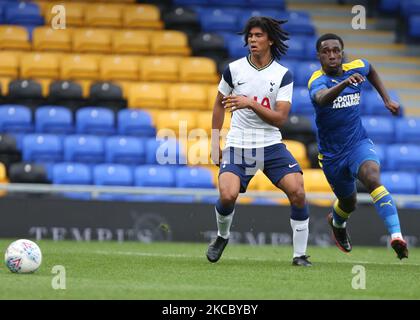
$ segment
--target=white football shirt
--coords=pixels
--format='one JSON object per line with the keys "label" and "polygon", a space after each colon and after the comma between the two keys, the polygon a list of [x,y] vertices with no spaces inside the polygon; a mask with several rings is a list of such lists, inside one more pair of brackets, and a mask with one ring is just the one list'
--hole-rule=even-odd
{"label": "white football shirt", "polygon": [[[256,67],[251,61],[250,56],[246,56],[229,64],[224,72],[218,87],[219,92],[225,96],[230,94],[235,95],[242,95],[253,98],[264,107],[274,110],[277,101],[283,101],[292,102],[293,84],[293,76],[289,70],[277,62],[273,60],[267,65],[261,68]],[[226,147],[253,148],[258,148],[273,145],[281,142],[282,136],[279,128],[272,126],[261,119],[255,112],[250,109],[240,109],[232,112],[231,126],[227,136]]]}

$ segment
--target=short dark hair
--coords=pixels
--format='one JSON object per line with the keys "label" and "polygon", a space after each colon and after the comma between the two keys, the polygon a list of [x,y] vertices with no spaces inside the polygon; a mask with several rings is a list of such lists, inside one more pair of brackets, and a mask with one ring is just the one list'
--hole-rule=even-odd
{"label": "short dark hair", "polygon": [[327,33],[319,37],[317,41],[316,46],[317,51],[318,53],[322,42],[326,40],[338,40],[340,43],[343,50],[344,48],[344,43],[342,39],[342,38],[335,34],[331,33]]}
{"label": "short dark hair", "polygon": [[274,58],[278,59],[287,52],[288,46],[284,41],[289,40],[288,33],[281,29],[281,24],[287,23],[287,20],[278,20],[268,17],[260,16],[256,16],[250,18],[247,23],[242,32],[239,32],[240,35],[244,35],[245,47],[248,46],[248,35],[251,29],[255,27],[260,27],[263,31],[267,33],[268,37],[274,43],[271,47],[271,52]]}

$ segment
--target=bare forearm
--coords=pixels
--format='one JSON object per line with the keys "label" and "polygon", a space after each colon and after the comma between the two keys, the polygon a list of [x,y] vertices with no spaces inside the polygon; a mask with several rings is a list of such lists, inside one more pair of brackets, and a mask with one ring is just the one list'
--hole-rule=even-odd
{"label": "bare forearm", "polygon": [[315,99],[317,104],[322,107],[331,104],[340,94],[347,86],[346,82],[342,81],[335,86],[328,89],[323,90],[316,94],[316,95]]}
{"label": "bare forearm", "polygon": [[262,105],[255,101],[253,101],[250,107],[262,120],[269,124],[278,128],[279,128],[286,122],[287,118],[288,115],[282,112],[273,111],[273,110],[263,107]]}
{"label": "bare forearm", "polygon": [[391,100],[389,95],[384,85],[379,76],[379,75],[373,67],[371,64],[371,67],[370,72],[367,77],[369,81],[375,88],[382,98],[384,102],[388,102]]}

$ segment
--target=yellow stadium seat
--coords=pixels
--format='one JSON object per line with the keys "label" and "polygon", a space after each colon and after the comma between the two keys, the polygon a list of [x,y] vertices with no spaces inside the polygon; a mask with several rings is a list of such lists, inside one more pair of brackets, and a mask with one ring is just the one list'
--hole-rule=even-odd
{"label": "yellow stadium seat", "polygon": [[20,74],[22,78],[51,78],[55,79],[58,78],[59,72],[59,56],[55,54],[49,53],[29,53],[21,58],[20,69]]}
{"label": "yellow stadium seat", "polygon": [[19,26],[6,25],[2,25],[0,28],[0,49],[4,50],[5,49],[10,49],[29,50],[30,48],[29,35],[27,29],[23,27]]}
{"label": "yellow stadium seat", "polygon": [[4,164],[1,161],[0,164],[0,183],[4,183],[7,182],[6,168]]}
{"label": "yellow stadium seat", "polygon": [[68,79],[72,80],[83,79],[90,79],[94,80],[98,79],[98,65],[97,61],[94,57],[83,55],[73,54],[75,55],[71,55],[63,56],[61,60],[61,68],[60,77],[65,80]]}
{"label": "yellow stadium seat", "polygon": [[138,80],[139,73],[138,69],[139,69],[137,60],[131,57],[117,56],[106,56],[101,59],[100,66],[100,75],[101,79],[106,80]]}
{"label": "yellow stadium seat", "polygon": [[161,31],[155,33],[151,39],[151,53],[158,55],[177,55],[186,56],[190,55],[191,51],[188,45],[188,40],[186,34],[180,31]]}
{"label": "yellow stadium seat", "polygon": [[43,51],[71,51],[71,31],[68,29],[63,29],[55,30],[50,27],[36,27],[33,32],[32,43],[34,50]]}
{"label": "yellow stadium seat", "polygon": [[136,84],[131,84],[129,91],[128,103],[129,107],[150,108],[162,108],[162,109],[167,107],[167,92],[165,87],[158,83],[140,83]]}
{"label": "yellow stadium seat", "polygon": [[217,70],[215,62],[212,59],[204,57],[189,57],[181,60],[179,67],[180,77],[180,81],[185,82],[194,82],[211,83],[215,83],[219,81],[219,77],[217,73]]}
{"label": "yellow stadium seat", "polygon": [[53,79],[39,78],[35,78],[34,80],[41,84],[42,90],[42,94],[44,97],[48,97],[49,93],[49,87],[52,81],[54,81]]}
{"label": "yellow stadium seat", "polygon": [[168,107],[172,109],[186,109],[203,110],[207,109],[207,91],[205,85],[193,84],[179,83],[179,84],[170,85],[168,93]]}
{"label": "yellow stadium seat", "polygon": [[280,189],[276,187],[264,173],[260,170],[259,169],[259,174],[257,174],[255,178],[257,179],[258,189],[258,190],[263,191],[280,191]]}
{"label": "yellow stadium seat", "polygon": [[283,140],[283,142],[286,146],[287,148],[297,161],[302,169],[309,168],[310,166],[310,162],[307,156],[306,148],[304,144],[302,142],[291,140]]}
{"label": "yellow stadium seat", "polygon": [[139,30],[121,30],[119,31],[115,31],[112,37],[112,51],[116,53],[133,54],[150,54],[150,32]]}
{"label": "yellow stadium seat", "polygon": [[51,24],[52,19],[58,14],[51,11],[55,5],[65,5],[65,16],[66,26],[74,26],[79,27],[84,25],[84,9],[87,4],[80,2],[72,2],[68,1],[64,3],[62,2],[55,2],[51,3],[46,7],[45,16],[46,24]]}
{"label": "yellow stadium seat", "polygon": [[18,71],[19,61],[17,57],[12,52],[2,51],[4,52],[0,52],[0,77],[6,77],[17,78],[18,76]]}
{"label": "yellow stadium seat", "polygon": [[10,81],[14,80],[14,78],[2,77],[0,77],[0,80],[1,92],[4,96],[8,94],[8,88]]}
{"label": "yellow stadium seat", "polygon": [[173,82],[178,81],[179,76],[178,69],[178,59],[175,57],[147,57],[142,59],[140,69],[140,76],[142,80],[147,81],[171,81]]}
{"label": "yellow stadium seat", "polygon": [[212,165],[210,154],[210,141],[205,135],[201,137],[192,138],[186,139],[180,139],[180,142],[183,146],[186,151],[186,157],[188,165],[194,165],[207,166]]}
{"label": "yellow stadium seat", "polygon": [[197,128],[200,128],[206,131],[210,138],[212,126],[212,114],[214,114],[210,111],[200,111],[202,112],[198,112],[197,121]]}
{"label": "yellow stadium seat", "polygon": [[122,13],[123,26],[127,28],[134,28],[157,29],[163,29],[163,23],[160,18],[160,11],[158,7],[153,5],[147,4],[141,4],[134,6],[125,6]]}
{"label": "yellow stadium seat", "polygon": [[84,53],[85,52],[91,52],[106,53],[111,51],[111,33],[109,30],[95,29],[79,29],[73,31],[73,37],[72,35],[73,45],[73,51]]}
{"label": "yellow stadium seat", "polygon": [[[195,112],[189,111],[163,111],[158,114],[157,121],[156,125],[158,130],[163,130],[156,135],[160,136],[160,134],[166,134],[167,130],[171,130],[171,134],[175,134],[176,136],[183,135],[183,133],[187,133],[189,129],[193,129],[196,128],[196,116]],[[185,127],[187,131],[183,131]]]}
{"label": "yellow stadium seat", "polygon": [[[304,183],[305,191],[308,192],[323,193],[333,195],[331,187],[328,182],[322,170],[323,169],[305,169],[303,172]],[[324,199],[313,199],[308,202],[321,206],[329,207],[333,205],[334,200]]]}
{"label": "yellow stadium seat", "polygon": [[85,25],[92,27],[119,27],[122,25],[121,6],[113,4],[90,4],[85,7],[84,10]]}
{"label": "yellow stadium seat", "polygon": [[208,89],[208,110],[213,110],[215,101],[218,93],[218,85],[209,85],[207,91]]}

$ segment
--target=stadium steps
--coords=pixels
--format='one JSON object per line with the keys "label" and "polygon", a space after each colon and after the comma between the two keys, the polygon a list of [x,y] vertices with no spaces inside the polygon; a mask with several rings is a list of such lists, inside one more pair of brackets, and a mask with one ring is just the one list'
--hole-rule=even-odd
{"label": "stadium steps", "polygon": [[388,89],[392,89],[397,91],[404,107],[406,115],[420,115],[420,108],[418,104],[420,100],[420,47],[413,46],[395,43],[395,19],[389,18],[366,18],[367,29],[356,30],[351,28],[351,23],[354,16],[351,12],[353,5],[339,5],[336,1],[322,0],[297,0],[288,4],[288,10],[303,10],[309,12],[319,35],[326,33],[336,33],[342,37],[345,44],[345,50],[349,60],[362,57],[366,58],[375,66]]}

